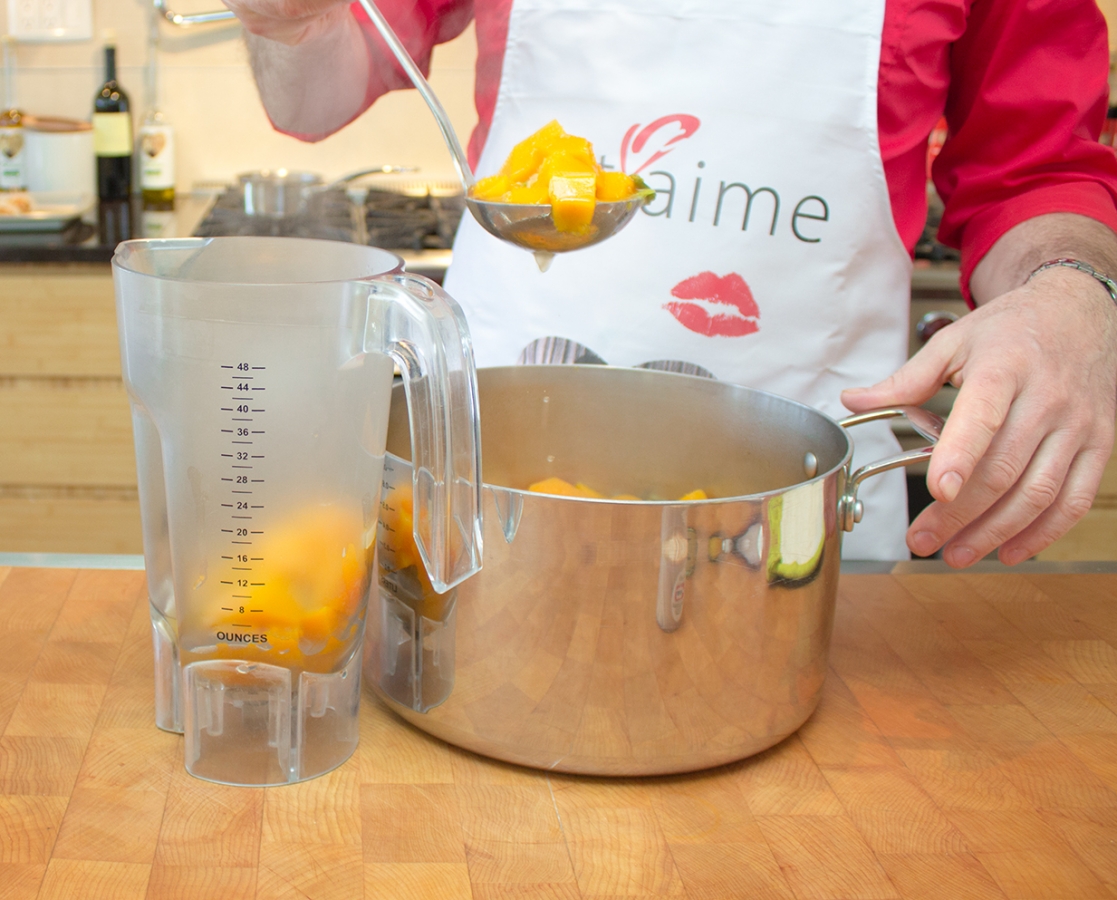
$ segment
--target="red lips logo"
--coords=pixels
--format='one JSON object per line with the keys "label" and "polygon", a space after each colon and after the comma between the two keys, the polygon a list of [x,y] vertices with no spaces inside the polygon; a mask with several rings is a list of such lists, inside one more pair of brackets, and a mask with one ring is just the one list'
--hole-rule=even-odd
{"label": "red lips logo", "polygon": [[700,121],[697,117],[686,114],[672,114],[658,119],[643,127],[638,123],[631,126],[623,138],[620,153],[621,171],[631,174],[639,173],[670,152],[677,143],[691,136],[699,127]]}
{"label": "red lips logo", "polygon": [[[707,271],[686,279],[673,287],[670,294],[680,300],[701,302],[670,302],[663,306],[681,325],[693,332],[707,336],[739,337],[758,332],[760,312],[750,289],[742,277],[734,272],[722,277]],[[718,307],[728,307],[722,312]]]}

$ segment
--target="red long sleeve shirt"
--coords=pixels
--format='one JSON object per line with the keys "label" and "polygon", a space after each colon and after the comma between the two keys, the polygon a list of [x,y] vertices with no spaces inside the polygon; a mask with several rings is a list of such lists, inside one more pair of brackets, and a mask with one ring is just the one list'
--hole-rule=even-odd
{"label": "red long sleeve shirt", "polygon": [[[924,227],[927,212],[926,167],[928,136],[943,116],[950,134],[932,169],[935,186],[945,205],[938,239],[962,252],[961,283],[965,294],[974,267],[1002,234],[1026,219],[1057,211],[1089,216],[1117,230],[1117,155],[1097,140],[1105,118],[1108,96],[1108,47],[1106,23],[1092,0],[886,0],[878,88],[878,124],[883,162],[894,218],[901,238],[911,253]],[[497,96],[512,0],[381,0],[379,5],[420,66],[427,71],[433,46],[457,36],[474,18],[478,45],[475,100],[480,119],[468,146],[474,164],[485,142]],[[370,80],[365,108],[387,90],[410,86],[399,67],[380,65]],[[353,12],[378,44],[380,40],[358,3]]]}

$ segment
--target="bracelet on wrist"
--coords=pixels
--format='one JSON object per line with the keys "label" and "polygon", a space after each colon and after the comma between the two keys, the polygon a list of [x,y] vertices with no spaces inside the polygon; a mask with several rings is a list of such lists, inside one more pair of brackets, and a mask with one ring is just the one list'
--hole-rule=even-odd
{"label": "bracelet on wrist", "polygon": [[1103,286],[1113,301],[1117,304],[1117,283],[1113,279],[1086,263],[1072,258],[1057,258],[1043,263],[1035,268],[1028,276],[1026,283],[1039,273],[1045,270],[1057,267],[1067,267],[1079,270],[1091,276]]}

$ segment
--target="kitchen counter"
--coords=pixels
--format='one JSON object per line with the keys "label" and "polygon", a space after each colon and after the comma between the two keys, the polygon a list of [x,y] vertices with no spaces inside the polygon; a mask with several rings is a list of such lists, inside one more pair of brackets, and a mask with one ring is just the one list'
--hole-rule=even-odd
{"label": "kitchen counter", "polygon": [[444,744],[401,722],[368,694],[361,708],[361,744],[353,759],[326,776],[297,786],[263,789],[228,788],[195,780],[182,769],[182,739],[153,726],[151,645],[144,580],[132,556],[109,559],[101,570],[74,559],[0,557],[0,897],[10,898],[382,898],[386,900],[622,897],[733,898],[966,898],[1099,900],[1117,895],[1117,567],[1030,565],[953,573],[934,562],[848,568],[842,575],[828,677],[819,709],[797,734],[757,757],[701,774],[612,780],[549,774],[492,762]]}
{"label": "kitchen counter", "polygon": [[[0,263],[94,263],[111,261],[116,242],[125,236],[118,233],[106,234],[113,226],[95,211],[61,232],[24,233],[0,232]],[[211,192],[186,193],[177,198],[174,211],[145,211],[134,205],[131,211],[131,237],[168,238],[191,236],[214,201],[216,195]],[[912,292],[914,300],[961,300],[958,284],[958,263],[950,260],[917,260],[913,271]],[[408,270],[441,281],[451,258],[450,250],[400,251]],[[120,221],[117,214],[111,220]]]}
{"label": "kitchen counter", "polygon": [[[42,264],[103,263],[107,265],[111,260],[117,243],[125,238],[174,238],[191,236],[214,202],[215,194],[211,192],[187,193],[177,198],[173,210],[143,210],[138,203],[133,203],[125,213],[118,209],[105,214],[96,209],[61,231],[24,233],[8,231],[0,233],[0,264]],[[394,251],[403,259],[407,270],[441,282],[450,261],[450,250]],[[126,234],[121,231],[120,222],[129,221]]]}

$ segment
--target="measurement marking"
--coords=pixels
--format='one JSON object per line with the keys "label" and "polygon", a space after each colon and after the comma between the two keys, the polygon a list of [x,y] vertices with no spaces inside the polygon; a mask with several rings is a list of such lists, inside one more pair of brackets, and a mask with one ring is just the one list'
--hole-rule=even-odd
{"label": "measurement marking", "polygon": [[227,408],[223,407],[219,409],[221,410],[219,411],[227,411],[231,412],[235,410],[232,408]]}
{"label": "measurement marking", "polygon": [[254,542],[250,541],[231,541],[231,543],[241,545],[250,545]]}
{"label": "measurement marking", "polygon": [[232,477],[222,477],[221,480],[224,481],[229,481],[229,482],[233,481]]}
{"label": "measurement marking", "polygon": [[249,559],[252,561],[263,561],[264,558],[260,557],[254,557]]}
{"label": "measurement marking", "polygon": [[[251,445],[255,442],[251,441],[240,441],[234,440],[230,443],[241,445]],[[261,432],[252,432],[255,433],[263,433]],[[230,429],[230,433],[232,433]]]}
{"label": "measurement marking", "polygon": [[266,367],[262,366],[253,366],[249,368],[252,370],[266,370]]}
{"label": "measurement marking", "polygon": [[234,464],[231,468],[238,469],[251,469],[254,467],[250,465],[242,465]]}
{"label": "measurement marking", "polygon": [[231,556],[226,556],[224,555],[220,557],[223,559],[231,560],[234,558]]}
{"label": "measurement marking", "polygon": [[252,626],[247,623],[230,623],[232,627],[238,627],[251,628]]}
{"label": "measurement marking", "polygon": [[225,581],[224,580],[220,581],[221,584],[230,585],[230,586],[234,583],[231,581]]}
{"label": "measurement marking", "polygon": [[250,505],[249,509],[263,509],[265,505]]}
{"label": "measurement marking", "polygon": [[223,507],[232,508],[233,504],[228,503],[224,503],[220,505]]}
{"label": "measurement marking", "polygon": [[250,417],[234,417],[230,419],[233,421],[250,422],[254,420]]}
{"label": "measurement marking", "polygon": [[253,409],[249,410],[254,413],[261,413],[267,411],[263,408],[262,408],[257,409],[253,408]]}
{"label": "measurement marking", "polygon": [[262,391],[266,389],[263,387],[251,387],[250,390],[257,391]]}
{"label": "measurement marking", "polygon": [[235,571],[252,571],[252,567],[242,566],[240,567],[230,567]]}
{"label": "measurement marking", "polygon": [[233,386],[223,386],[225,385],[221,386],[221,389],[229,390],[233,390]]}
{"label": "measurement marking", "polygon": [[235,454],[228,453],[224,453],[219,455],[223,456],[221,457],[229,458],[233,458]]}
{"label": "measurement marking", "polygon": [[234,490],[230,492],[236,494],[249,494],[253,493],[252,491],[244,490]]}
{"label": "measurement marking", "polygon": [[251,531],[248,533],[255,535],[263,534],[265,532],[262,530],[258,531]]}
{"label": "measurement marking", "polygon": [[250,586],[265,586],[265,582],[260,582],[258,583],[250,583]]}
{"label": "measurement marking", "polygon": [[249,515],[234,515],[230,518],[247,520],[251,520],[253,517]]}
{"label": "measurement marking", "polygon": [[250,483],[264,483],[265,479],[250,479]]}
{"label": "measurement marking", "polygon": [[235,367],[232,365],[221,365],[221,368],[228,369],[232,369]]}
{"label": "measurement marking", "polygon": [[252,434],[263,434],[267,433],[263,430],[253,430],[249,432]]}
{"label": "measurement marking", "polygon": [[261,613],[265,611],[262,609],[250,609],[249,612],[254,613]]}
{"label": "measurement marking", "polygon": [[230,433],[230,434],[234,433],[232,429],[220,429],[221,433]]}
{"label": "measurement marking", "polygon": [[233,533],[233,529],[222,529],[220,530],[224,533]]}
{"label": "measurement marking", "polygon": [[224,611],[233,611],[233,608],[229,607],[222,607],[221,609]]}
{"label": "measurement marking", "polygon": [[250,399],[250,397],[246,396],[240,397],[242,396],[235,396],[233,399],[235,400],[246,401]]}

